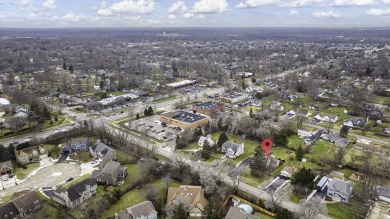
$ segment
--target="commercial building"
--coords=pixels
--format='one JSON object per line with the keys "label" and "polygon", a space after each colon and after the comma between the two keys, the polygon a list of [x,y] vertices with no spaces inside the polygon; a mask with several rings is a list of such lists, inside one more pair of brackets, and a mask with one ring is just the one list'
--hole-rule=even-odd
{"label": "commercial building", "polygon": [[195,129],[196,127],[205,125],[208,121],[207,117],[183,111],[178,111],[174,112],[168,112],[161,114],[160,118],[161,122],[163,122],[179,127],[183,129]]}
{"label": "commercial building", "polygon": [[199,113],[200,113],[211,116],[212,115],[214,115],[219,112],[223,111],[223,104],[221,103],[209,101],[204,103],[193,104],[192,109]]}
{"label": "commercial building", "polygon": [[236,103],[244,100],[247,99],[247,95],[246,94],[234,92],[235,93],[230,93],[222,95],[220,98],[221,101],[228,103]]}
{"label": "commercial building", "polygon": [[192,85],[196,83],[196,80],[183,80],[179,82],[177,82],[166,84],[166,86],[171,87],[175,89],[181,88],[187,86]]}

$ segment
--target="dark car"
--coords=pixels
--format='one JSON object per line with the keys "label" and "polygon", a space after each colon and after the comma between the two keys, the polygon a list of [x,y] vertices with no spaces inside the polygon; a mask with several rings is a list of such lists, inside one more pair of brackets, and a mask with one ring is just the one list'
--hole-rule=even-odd
{"label": "dark car", "polygon": [[71,177],[67,179],[66,182],[70,182],[74,180],[74,179],[75,178]]}

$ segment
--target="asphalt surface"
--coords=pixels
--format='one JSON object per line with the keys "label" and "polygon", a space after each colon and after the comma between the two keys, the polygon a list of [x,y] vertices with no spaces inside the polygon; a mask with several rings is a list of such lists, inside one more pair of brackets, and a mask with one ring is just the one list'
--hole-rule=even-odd
{"label": "asphalt surface", "polygon": [[252,157],[248,157],[250,158],[247,158],[240,163],[232,172],[228,174],[230,177],[237,178],[237,176],[239,176],[242,171],[252,162],[253,158]]}
{"label": "asphalt surface", "polygon": [[274,192],[280,188],[278,187],[280,187],[290,179],[288,179],[283,177],[279,177],[276,181],[274,181],[263,190],[270,192]]}
{"label": "asphalt surface", "polygon": [[15,186],[7,188],[4,190],[0,191],[0,197],[3,197],[25,189],[47,187],[53,187],[59,184],[65,183],[66,179],[79,176],[81,172],[81,168],[79,165],[66,163],[59,163],[61,164],[56,164],[43,168],[36,172],[36,174],[28,178],[26,181],[22,182]]}

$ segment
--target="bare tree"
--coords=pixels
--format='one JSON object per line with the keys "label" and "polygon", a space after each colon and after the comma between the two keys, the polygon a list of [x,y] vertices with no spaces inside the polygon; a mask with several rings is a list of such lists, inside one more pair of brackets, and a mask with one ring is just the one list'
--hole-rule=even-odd
{"label": "bare tree", "polygon": [[345,157],[348,152],[350,148],[347,146],[345,147],[336,147],[334,151],[334,164],[335,166],[342,165],[343,162]]}
{"label": "bare tree", "polygon": [[297,114],[296,117],[296,124],[298,129],[302,127],[303,123],[306,121],[306,117],[300,114]]}
{"label": "bare tree", "polygon": [[322,198],[318,196],[316,196],[307,201],[305,200],[303,201],[300,206],[300,210],[296,213],[298,218],[303,219],[313,219],[319,214],[322,212],[326,211],[326,208],[322,201]]}

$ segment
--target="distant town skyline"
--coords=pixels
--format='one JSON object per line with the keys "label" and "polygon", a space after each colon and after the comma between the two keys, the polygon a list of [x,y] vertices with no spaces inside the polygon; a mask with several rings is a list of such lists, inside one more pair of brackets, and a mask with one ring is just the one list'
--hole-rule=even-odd
{"label": "distant town skyline", "polygon": [[14,1],[8,0],[0,0],[0,27],[21,28],[54,28],[95,27],[99,28],[110,27],[328,27],[332,28],[353,27],[390,27],[390,0],[187,0],[183,1],[171,0],[108,0],[104,1],[92,0],[18,0]]}

